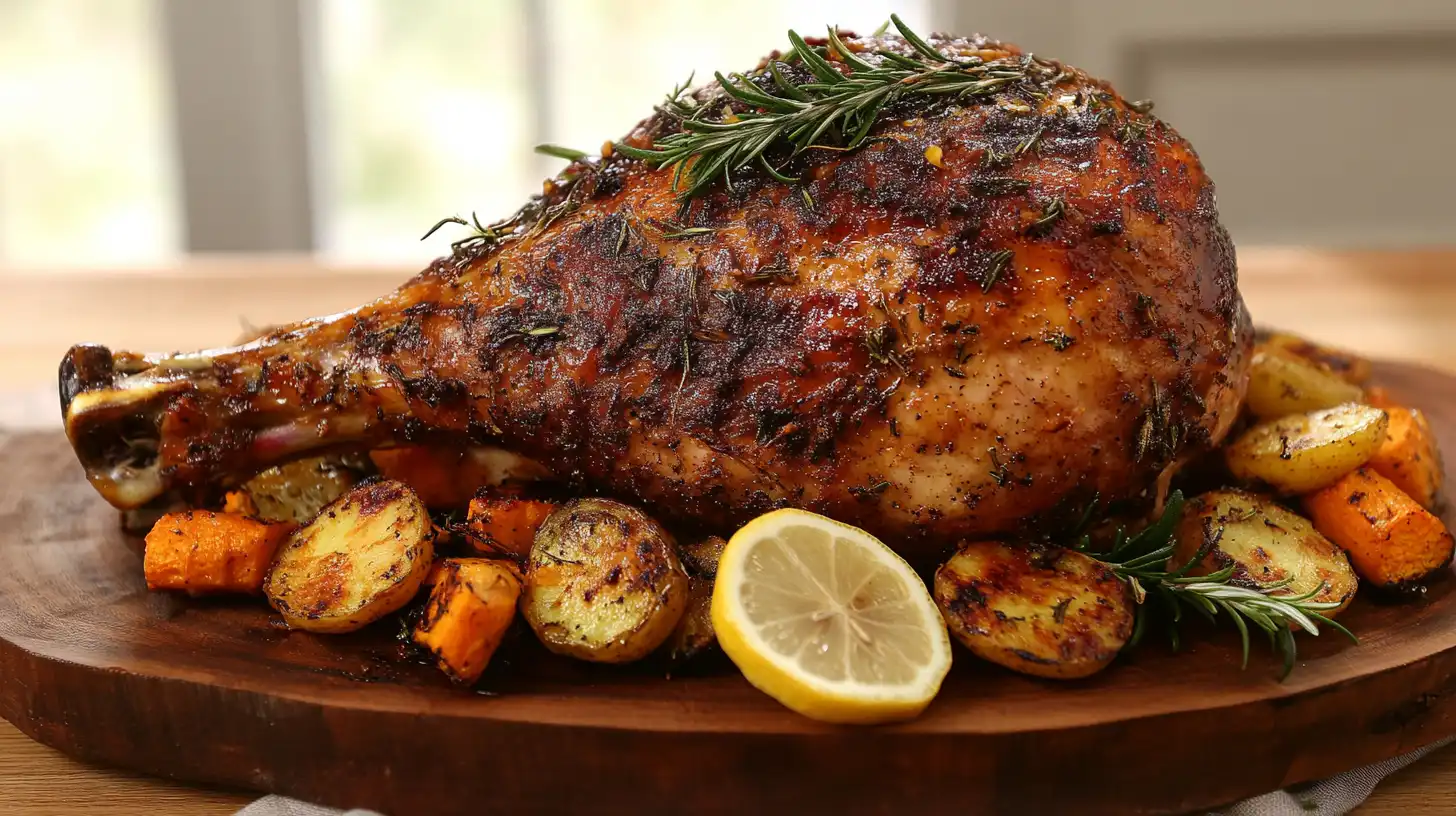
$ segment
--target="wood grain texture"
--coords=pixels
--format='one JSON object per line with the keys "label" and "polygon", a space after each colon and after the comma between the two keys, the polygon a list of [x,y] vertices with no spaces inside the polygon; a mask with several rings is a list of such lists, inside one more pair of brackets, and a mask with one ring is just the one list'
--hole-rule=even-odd
{"label": "wood grain texture", "polygon": [[[1247,672],[1237,670],[1237,642],[1225,632],[1200,635],[1181,657],[1150,646],[1089,681],[1065,684],[1020,677],[972,660],[963,651],[940,697],[922,719],[892,728],[846,729],[811,723],[777,706],[720,663],[668,680],[659,664],[599,668],[550,657],[524,637],[508,646],[483,683],[489,697],[453,690],[433,668],[398,661],[398,646],[386,630],[329,638],[286,632],[257,601],[192,601],[144,592],[136,543],[117,532],[114,513],[86,487],[59,434],[31,433],[0,437],[0,673],[0,714],[40,741],[79,757],[174,779],[274,791],[343,806],[368,805],[394,814],[470,812],[488,806],[627,812],[669,803],[695,809],[963,810],[967,812],[1179,812],[1214,805],[1392,756],[1456,732],[1456,594],[1448,577],[1418,601],[1396,604],[1360,597],[1345,621],[1364,638],[1358,648],[1331,637],[1301,641],[1301,665],[1284,685],[1273,681],[1273,661],[1262,653]],[[1380,380],[1431,413],[1444,445],[1456,446],[1456,378],[1406,366],[1381,366]]]}
{"label": "wood grain texture", "polygon": [[257,797],[247,793],[199,790],[195,787],[82,763],[31,739],[6,722],[0,721],[0,801],[7,816],[55,816],[59,814],[96,813],[114,816],[229,816]]}

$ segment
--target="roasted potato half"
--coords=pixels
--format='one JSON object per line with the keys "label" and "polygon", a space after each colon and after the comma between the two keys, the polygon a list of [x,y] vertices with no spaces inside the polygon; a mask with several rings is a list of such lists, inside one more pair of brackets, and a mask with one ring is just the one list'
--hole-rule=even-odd
{"label": "roasted potato half", "polygon": [[1109,665],[1130,638],[1135,624],[1135,605],[1129,586],[1104,564],[1084,554],[1060,548],[1022,549],[991,540],[966,544],[935,573],[933,592],[951,633],[979,657],[1023,673],[1043,677],[1068,679],[1089,676]]}
{"label": "roasted potato half", "polygon": [[688,606],[689,578],[678,559],[676,544],[670,534],[644,512],[614,501],[593,498],[573,500],[552,513],[538,530],[530,553],[528,577],[522,601],[522,614],[541,641],[550,651],[594,662],[619,663],[640,659],[656,649],[670,636]]}
{"label": "roasted potato half", "polygon": [[1361,399],[1363,393],[1360,388],[1315,363],[1282,349],[1266,346],[1255,350],[1250,365],[1250,377],[1246,400],[1250,412],[1262,419],[1270,419],[1327,408]]}
{"label": "roasted potato half", "polygon": [[1224,450],[1225,459],[1230,472],[1239,479],[1267,484],[1279,492],[1293,494],[1309,492],[1326,486],[1366,463],[1379,449],[1386,437],[1388,418],[1383,410],[1364,405],[1350,403],[1328,409],[1290,416],[1257,425],[1247,431]]}
{"label": "roasted potato half", "polygon": [[1354,597],[1359,582],[1345,552],[1316,530],[1312,523],[1270,499],[1234,489],[1209,492],[1188,502],[1175,533],[1176,545],[1167,565],[1170,570],[1178,570],[1196,557],[1200,560],[1185,573],[1189,575],[1208,575],[1232,567],[1231,584],[1262,586],[1287,581],[1287,586],[1274,595],[1302,595],[1319,589],[1310,601],[1341,605],[1322,614],[1330,618],[1345,608]]}
{"label": "roasted potato half", "polygon": [[1320,344],[1294,334],[1279,332],[1272,332],[1261,342],[1260,346],[1278,349],[1313,363],[1354,385],[1362,385],[1368,381],[1373,373],[1370,361],[1354,353]]}
{"label": "roasted potato half", "polygon": [[245,483],[243,490],[254,506],[259,518],[305,524],[312,520],[323,507],[338,499],[359,480],[358,472],[345,466],[338,458],[325,456],[304,459],[266,469]]}
{"label": "roasted potato half", "polygon": [[429,571],[433,560],[433,531],[427,509],[406,485],[393,481],[378,481],[361,484],[322,510],[312,522],[296,531],[278,552],[264,586],[266,597],[290,627],[316,632],[335,633],[354,631],[404,606],[415,596]]}

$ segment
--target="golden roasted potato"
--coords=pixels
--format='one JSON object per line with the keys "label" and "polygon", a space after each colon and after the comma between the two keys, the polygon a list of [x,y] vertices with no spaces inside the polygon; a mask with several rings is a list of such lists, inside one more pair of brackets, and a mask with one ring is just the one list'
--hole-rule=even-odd
{"label": "golden roasted potato", "polygon": [[1252,357],[1246,403],[1251,413],[1263,420],[1327,408],[1361,400],[1363,392],[1360,388],[1314,363],[1279,348],[1264,347],[1256,349]]}
{"label": "golden roasted potato", "polygon": [[577,499],[554,511],[538,529],[531,552],[521,612],[542,643],[551,651],[593,662],[620,663],[640,659],[660,646],[672,633],[686,609],[689,592],[688,576],[678,560],[676,544],[670,534],[641,510],[606,499]]}
{"label": "golden roasted potato", "polygon": [[1354,385],[1362,385],[1370,379],[1372,372],[1370,361],[1353,353],[1319,344],[1297,335],[1280,332],[1271,332],[1259,345],[1278,349],[1314,363]]}
{"label": "golden roasted potato", "polygon": [[689,580],[689,595],[686,610],[667,642],[672,658],[676,661],[686,661],[703,653],[716,644],[716,635],[711,618],[711,604],[714,585],[713,579],[692,575]]}
{"label": "golden roasted potato", "polygon": [[724,539],[718,536],[710,536],[680,547],[679,554],[684,564],[693,575],[704,577],[710,580],[716,577],[718,563],[727,543]]}
{"label": "golden roasted potato", "polygon": [[1224,450],[1227,467],[1236,478],[1264,483],[1283,493],[1304,493],[1324,487],[1364,464],[1377,452],[1385,440],[1388,418],[1382,409],[1351,403],[1328,409],[1290,416],[1256,425],[1245,432]]}
{"label": "golden roasted potato", "polygon": [[1328,487],[1304,497],[1304,508],[1317,528],[1346,551],[1360,578],[1384,589],[1405,589],[1419,584],[1448,567],[1456,550],[1456,541],[1443,522],[1387,478],[1369,468],[1359,468]]}
{"label": "golden roasted potato", "polygon": [[242,490],[252,502],[259,518],[305,524],[311,521],[323,507],[338,499],[358,481],[358,473],[344,465],[337,457],[325,456],[299,460],[264,470],[245,483]]}
{"label": "golden roasted potato", "polygon": [[1208,492],[1188,502],[1175,533],[1176,546],[1168,561],[1169,571],[1181,569],[1197,556],[1200,561],[1186,571],[1188,575],[1209,575],[1233,566],[1231,584],[1264,586],[1288,580],[1287,586],[1274,595],[1302,595],[1324,587],[1310,601],[1341,604],[1338,608],[1320,613],[1331,618],[1348,606],[1356,592],[1358,581],[1345,552],[1316,530],[1312,523],[1270,499],[1234,489]]}
{"label": "golden roasted potato", "polygon": [[1130,587],[1105,564],[1081,553],[1061,548],[1019,548],[991,540],[966,544],[936,572],[933,593],[951,633],[979,657],[1023,673],[1043,677],[1068,679],[1088,676],[1106,667],[1129,640],[1135,624],[1135,606]]}
{"label": "golden roasted potato", "polygon": [[297,530],[277,553],[264,587],[268,600],[290,627],[316,632],[336,633],[354,631],[404,606],[415,596],[432,565],[434,532],[426,508],[406,485],[392,480],[363,483],[326,507],[309,524]]}

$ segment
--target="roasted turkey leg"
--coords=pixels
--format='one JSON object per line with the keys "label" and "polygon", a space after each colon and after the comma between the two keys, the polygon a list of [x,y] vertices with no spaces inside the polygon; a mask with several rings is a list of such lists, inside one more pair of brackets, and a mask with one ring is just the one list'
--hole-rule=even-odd
{"label": "roasted turkey leg", "polygon": [[[1024,533],[1078,515],[1095,495],[1105,502],[1137,496],[1181,460],[1225,436],[1243,393],[1251,328],[1237,288],[1234,250],[1217,217],[1213,187],[1192,149],[1170,127],[1130,106],[1101,82],[1059,63],[1019,59],[1028,77],[979,100],[911,99],[884,112],[860,149],[773,154],[787,182],[750,167],[684,203],[669,171],[616,153],[575,163],[539,198],[498,229],[469,238],[391,295],[351,312],[282,328],[247,346],[189,354],[141,355],[77,345],[60,365],[65,427],[94,486],[117,507],[135,507],[167,491],[230,483],[272,463],[325,447],[420,442],[493,444],[533,457],[576,485],[641,501],[665,517],[690,518],[727,529],[776,506],[804,507],[864,527],[909,555],[927,554],[962,537]],[[1022,57],[1019,49],[978,38],[933,40],[940,49],[990,60]],[[644,148],[679,126],[659,111],[625,141]],[[851,47],[911,51],[899,38],[850,39]],[[706,105],[728,104],[712,84],[694,93]]]}

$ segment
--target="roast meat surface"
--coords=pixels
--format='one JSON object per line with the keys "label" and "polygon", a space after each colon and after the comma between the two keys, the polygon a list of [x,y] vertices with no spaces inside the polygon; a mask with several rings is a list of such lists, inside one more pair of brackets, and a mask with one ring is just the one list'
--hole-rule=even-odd
{"label": "roast meat surface", "polygon": [[[1225,436],[1242,398],[1252,328],[1238,291],[1233,246],[1218,220],[1213,187],[1191,147],[1167,125],[1084,72],[978,37],[931,39],[943,51],[1022,65],[1027,76],[982,99],[907,98],[885,110],[859,149],[768,153],[785,182],[752,166],[688,199],[674,185],[674,174],[616,152],[575,162],[539,198],[488,236],[475,235],[394,292],[353,311],[282,328],[244,346],[192,354],[144,355],[78,345],[61,364],[61,394],[67,431],[95,487],[117,507],[138,506],[166,492],[196,493],[316,449],[411,442],[494,445],[534,458],[580,489],[635,500],[666,519],[691,520],[724,531],[774,507],[799,506],[863,527],[910,556],[935,554],[962,538],[1023,534],[1068,523],[1095,498],[1108,503],[1146,493],[1162,473]],[[661,111],[639,125],[624,143],[645,148],[680,126]],[[850,38],[853,49],[911,51],[901,39]],[[693,91],[702,105],[727,106],[720,87]]]}

